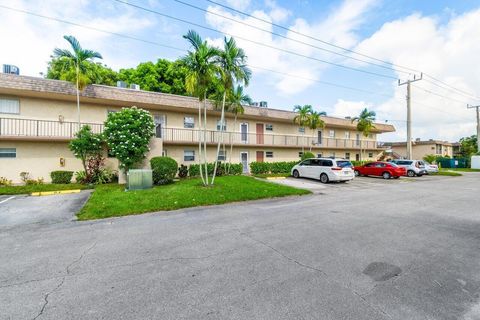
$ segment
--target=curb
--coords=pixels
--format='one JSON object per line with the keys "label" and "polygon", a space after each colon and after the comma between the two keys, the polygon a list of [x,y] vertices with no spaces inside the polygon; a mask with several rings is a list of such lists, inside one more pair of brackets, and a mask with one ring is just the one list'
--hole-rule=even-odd
{"label": "curb", "polygon": [[76,189],[72,190],[65,190],[53,191],[35,192],[30,193],[31,196],[46,196],[50,195],[67,194],[80,193],[81,190],[79,189]]}
{"label": "curb", "polygon": [[286,177],[266,177],[267,180],[279,180],[286,179]]}

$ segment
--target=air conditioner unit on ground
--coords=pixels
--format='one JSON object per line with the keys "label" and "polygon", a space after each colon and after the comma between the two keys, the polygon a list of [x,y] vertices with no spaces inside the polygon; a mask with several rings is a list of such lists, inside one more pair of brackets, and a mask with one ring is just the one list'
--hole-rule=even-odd
{"label": "air conditioner unit on ground", "polygon": [[131,84],[130,87],[130,89],[139,90],[140,90],[140,86],[137,84]]}
{"label": "air conditioner unit on ground", "polygon": [[260,107],[267,108],[268,106],[268,105],[267,101],[260,101],[259,106]]}

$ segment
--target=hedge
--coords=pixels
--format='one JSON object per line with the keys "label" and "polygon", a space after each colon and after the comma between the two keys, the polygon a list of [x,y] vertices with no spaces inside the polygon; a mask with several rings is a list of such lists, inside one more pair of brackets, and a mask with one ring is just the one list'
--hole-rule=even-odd
{"label": "hedge", "polygon": [[150,159],[150,163],[152,170],[153,183],[158,185],[162,185],[172,183],[177,173],[178,166],[177,162],[173,159],[169,157],[154,157]]}
{"label": "hedge", "polygon": [[266,174],[273,173],[271,174],[286,173],[290,173],[292,168],[297,164],[300,162],[298,161],[292,161],[288,162],[251,162],[250,165],[250,170],[252,174]]}
{"label": "hedge", "polygon": [[[231,164],[230,166],[229,175],[241,175],[243,172],[243,168],[242,164]],[[225,175],[230,164],[226,163],[219,163],[217,167],[217,171],[216,175],[219,176]],[[189,176],[192,177],[196,177],[200,176],[199,165],[197,164],[191,164],[189,167]],[[209,175],[213,175],[213,171],[214,169],[215,163],[208,163],[207,166],[207,170]]]}
{"label": "hedge", "polygon": [[53,184],[69,184],[71,181],[73,175],[73,171],[53,171],[50,173],[51,179]]}

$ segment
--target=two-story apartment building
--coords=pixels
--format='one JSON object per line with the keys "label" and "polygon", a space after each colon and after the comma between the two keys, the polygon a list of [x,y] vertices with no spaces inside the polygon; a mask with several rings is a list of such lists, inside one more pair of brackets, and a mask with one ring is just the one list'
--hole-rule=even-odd
{"label": "two-story apartment building", "polygon": [[[429,155],[453,157],[454,153],[454,144],[446,141],[434,140],[435,139],[425,140],[417,139],[414,141],[412,141],[412,154],[413,158],[418,160],[421,159],[427,155]],[[390,149],[392,153],[398,157],[405,158],[407,157],[407,153],[406,142],[386,142],[384,145]]]}
{"label": "two-story apartment building", "polygon": [[[19,182],[19,172],[29,172],[34,179],[42,177],[50,181],[50,172],[56,170],[82,171],[81,162],[68,150],[68,143],[78,130],[75,88],[69,82],[6,74],[0,74],[0,176]],[[375,124],[375,129],[368,138],[362,136],[348,118],[322,117],[327,125],[324,129],[312,131],[293,124],[294,112],[267,108],[246,106],[244,114],[239,116],[235,126],[232,114],[226,116],[224,139],[227,147],[219,160],[229,159],[230,144],[233,140],[232,162],[244,164],[244,172],[248,173],[250,161],[287,161],[298,160],[303,148],[321,156],[335,156],[354,160],[360,158],[360,149],[364,149],[364,157],[374,160],[383,150],[377,143],[377,134],[395,131],[392,125]],[[198,119],[198,100],[190,97],[90,84],[81,94],[81,123],[90,125],[94,132],[101,132],[108,113],[117,111],[124,107],[136,106],[148,110],[152,115],[156,124],[155,137],[151,143],[151,150],[147,158],[164,155],[174,158],[179,163],[189,165],[198,161],[199,124]],[[214,161],[216,157],[216,144],[220,136],[220,113],[209,104],[207,128],[208,161]],[[117,161],[109,157],[107,164],[117,169]],[[148,161],[143,165],[148,166]]]}

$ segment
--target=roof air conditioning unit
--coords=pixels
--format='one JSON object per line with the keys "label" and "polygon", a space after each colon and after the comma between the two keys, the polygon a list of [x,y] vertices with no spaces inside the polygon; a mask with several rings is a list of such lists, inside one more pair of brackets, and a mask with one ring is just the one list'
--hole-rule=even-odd
{"label": "roof air conditioning unit", "polygon": [[3,73],[10,74],[20,75],[20,71],[18,67],[17,66],[4,64],[3,67]]}
{"label": "roof air conditioning unit", "polygon": [[120,88],[127,88],[127,83],[123,81],[117,81],[117,87]]}
{"label": "roof air conditioning unit", "polygon": [[140,90],[140,86],[137,84],[131,84],[130,87],[130,89],[139,90]]}
{"label": "roof air conditioning unit", "polygon": [[257,102],[253,102],[252,101],[251,106],[256,107],[260,106],[259,105],[259,103]]}
{"label": "roof air conditioning unit", "polygon": [[259,107],[266,108],[268,107],[268,105],[267,101],[260,101],[259,106]]}

